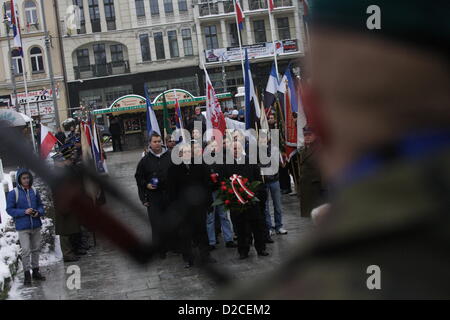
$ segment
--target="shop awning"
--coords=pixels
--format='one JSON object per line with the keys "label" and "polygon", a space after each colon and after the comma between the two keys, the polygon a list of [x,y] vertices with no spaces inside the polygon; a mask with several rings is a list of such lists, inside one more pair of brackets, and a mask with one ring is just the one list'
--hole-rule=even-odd
{"label": "shop awning", "polygon": [[[139,95],[130,94],[119,98],[113,102],[109,108],[94,110],[92,114],[96,115],[109,114],[117,115],[125,113],[129,113],[146,112],[146,103],[145,98]],[[167,97],[170,93],[173,97],[174,90],[178,97],[186,97],[178,100],[181,107],[192,106],[206,104],[206,96],[196,97],[193,96],[184,90],[178,89],[165,91],[166,99],[166,104],[168,109],[174,108],[175,104],[175,100]],[[162,94],[154,100],[153,105],[154,110],[162,110],[164,105],[161,98]],[[218,101],[228,100],[232,99],[232,93],[223,93],[221,94],[217,94]]]}

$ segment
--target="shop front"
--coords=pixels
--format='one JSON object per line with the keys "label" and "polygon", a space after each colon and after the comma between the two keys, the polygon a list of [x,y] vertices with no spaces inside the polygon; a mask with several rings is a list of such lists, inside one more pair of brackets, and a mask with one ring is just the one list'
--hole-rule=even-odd
{"label": "shop front", "polygon": [[[121,97],[114,101],[109,108],[93,110],[92,112],[97,122],[104,124],[104,127],[110,127],[110,123],[113,118],[118,118],[121,130],[124,150],[130,150],[144,147],[148,138],[146,128],[146,101],[145,97],[134,94],[130,94]],[[199,106],[204,108],[206,101],[206,96],[196,97],[186,90],[178,89],[171,89],[159,94],[152,102],[153,106],[161,131],[163,131],[163,108],[167,108],[169,117],[168,122],[171,128],[166,128],[166,132],[171,132],[175,127],[174,107],[177,99],[182,112],[183,119],[185,126],[193,114],[195,107]],[[231,93],[217,94],[219,101],[224,102],[232,99]]]}

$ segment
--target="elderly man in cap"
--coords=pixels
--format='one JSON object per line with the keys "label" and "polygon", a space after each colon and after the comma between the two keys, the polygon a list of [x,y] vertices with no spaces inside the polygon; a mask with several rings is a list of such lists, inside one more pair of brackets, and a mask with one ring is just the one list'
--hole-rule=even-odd
{"label": "elderly man in cap", "polygon": [[330,183],[330,210],[308,241],[304,239],[292,258],[266,281],[262,281],[247,290],[240,290],[237,298],[310,299],[450,299],[450,201],[450,86],[449,57],[450,21],[448,17],[450,6],[449,0],[435,0],[432,5],[420,0],[342,0],[338,1],[315,0],[310,12],[311,50],[311,81],[303,91],[303,102],[321,140],[320,161],[323,172]]}

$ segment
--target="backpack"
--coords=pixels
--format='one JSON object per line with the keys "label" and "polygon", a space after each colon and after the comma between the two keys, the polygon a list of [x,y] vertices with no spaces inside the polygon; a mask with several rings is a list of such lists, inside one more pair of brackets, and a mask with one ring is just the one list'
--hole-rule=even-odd
{"label": "backpack", "polygon": [[[16,206],[19,198],[19,191],[17,187],[14,188],[15,194]],[[34,192],[36,196],[37,195],[37,191],[35,187],[32,186],[31,188]]]}

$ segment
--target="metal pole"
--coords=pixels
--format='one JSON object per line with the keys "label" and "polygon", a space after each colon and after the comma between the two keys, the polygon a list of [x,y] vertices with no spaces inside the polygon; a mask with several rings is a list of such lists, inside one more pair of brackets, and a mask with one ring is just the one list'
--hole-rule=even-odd
{"label": "metal pole", "polygon": [[[17,93],[16,83],[14,66],[13,64],[12,53],[9,34],[10,30],[10,26],[8,24],[8,19],[6,15],[6,10],[4,10],[5,16],[4,17],[4,23],[6,28],[7,34],[8,52],[10,63],[10,67],[11,79],[13,91],[13,97],[15,98],[15,102],[14,104],[17,112],[19,112],[20,111],[18,102]],[[6,2],[5,4],[4,2],[4,9],[5,9]]]}
{"label": "metal pole", "polygon": [[[27,114],[27,110],[28,110],[30,118],[32,119],[30,106],[29,103],[28,89],[27,80],[27,73],[26,62],[24,58],[23,60],[23,76],[25,93],[26,101],[26,107],[25,114]],[[33,121],[30,121],[30,125],[32,140],[35,153],[37,153],[37,148],[34,134]]]}
{"label": "metal pole", "polygon": [[223,55],[222,56],[222,73],[223,89],[224,91],[222,92],[226,93],[227,91],[226,76],[224,60]]}
{"label": "metal pole", "polygon": [[236,26],[238,35],[239,47],[240,47],[241,63],[243,76],[243,80],[245,83],[245,73],[244,62],[244,58],[242,50],[242,45],[240,33],[238,18],[237,19],[236,2],[238,0],[233,0],[234,7],[235,13]]}
{"label": "metal pole", "polygon": [[272,41],[274,52],[274,60],[276,69],[277,81],[279,81],[279,75],[277,59],[277,55],[275,41],[275,36],[276,38],[275,32],[273,20],[273,14],[274,13],[270,12],[270,9],[268,5],[269,18],[271,31]]}
{"label": "metal pole", "polygon": [[44,4],[44,0],[40,0],[41,6],[43,25],[45,36],[45,42],[46,52],[48,64],[50,80],[52,92],[52,96],[54,109],[56,126],[59,127],[60,125],[59,113],[57,99],[55,83],[53,71],[52,60],[51,56],[50,41],[49,33],[47,29],[46,18]]}

